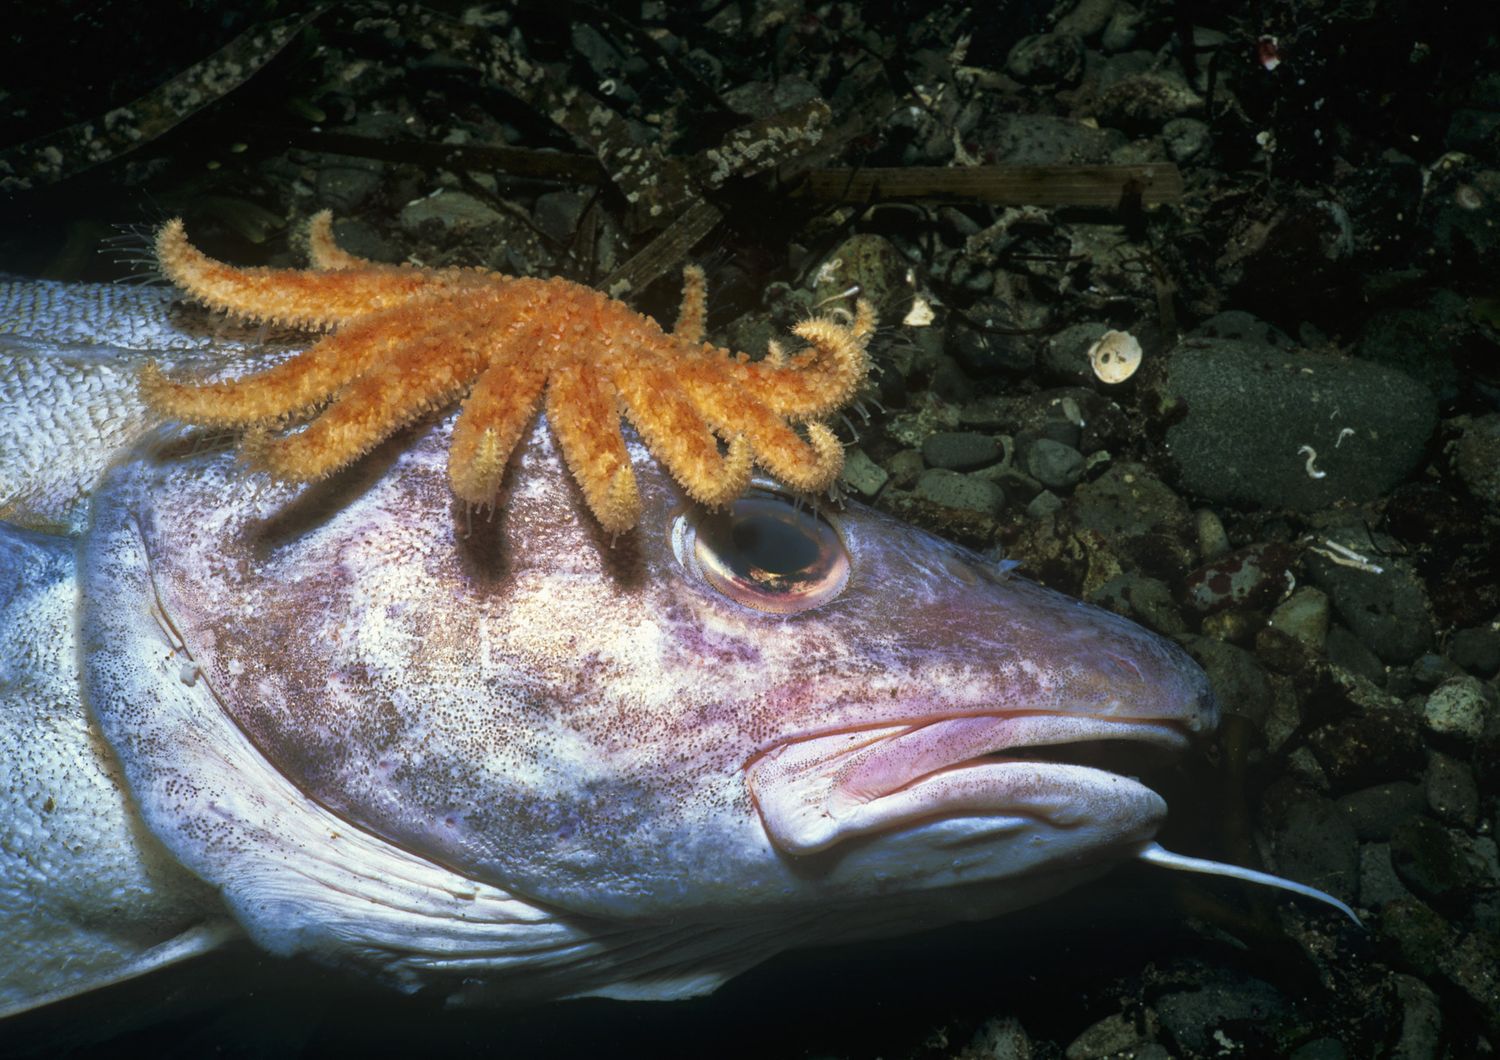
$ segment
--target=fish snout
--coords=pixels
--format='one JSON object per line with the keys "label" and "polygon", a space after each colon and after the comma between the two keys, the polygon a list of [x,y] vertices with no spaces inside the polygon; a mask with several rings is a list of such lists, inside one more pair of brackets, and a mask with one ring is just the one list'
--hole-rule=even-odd
{"label": "fish snout", "polygon": [[1054,670],[1065,675],[1056,681],[1059,693],[1057,708],[1068,712],[1167,724],[1190,736],[1199,736],[1215,731],[1219,720],[1219,704],[1206,673],[1181,646],[1109,613],[1098,613],[1095,638],[1075,640],[1053,649]]}

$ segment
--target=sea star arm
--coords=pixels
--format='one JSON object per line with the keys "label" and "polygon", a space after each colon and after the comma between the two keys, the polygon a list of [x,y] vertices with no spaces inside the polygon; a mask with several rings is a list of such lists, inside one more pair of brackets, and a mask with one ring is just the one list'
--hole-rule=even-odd
{"label": "sea star arm", "polygon": [[693,500],[712,508],[722,506],[741,494],[748,485],[753,469],[752,450],[746,439],[738,435],[731,437],[728,454],[720,454],[718,441],[702,414],[681,388],[679,374],[656,358],[643,351],[627,365],[619,365],[611,374],[629,416],[649,451],[663,464]]}
{"label": "sea star arm", "polygon": [[450,484],[456,496],[471,505],[484,505],[493,503],[510,456],[535,411],[547,379],[547,369],[534,359],[511,356],[495,360],[478,379],[464,404],[454,427],[450,444],[448,465]]}
{"label": "sea star arm", "polygon": [[332,271],[376,267],[377,263],[350,253],[338,246],[332,229],[333,218],[332,211],[325,209],[314,214],[309,221],[306,236],[309,262],[314,269]]}
{"label": "sea star arm", "polygon": [[792,332],[809,343],[809,348],[787,357],[774,345],[771,356],[757,362],[726,358],[725,373],[741,391],[755,398],[780,415],[800,420],[824,417],[849,402],[869,371],[866,346],[875,326],[875,316],[870,303],[862,299],[857,303],[854,321],[848,326],[826,317],[800,322]]}
{"label": "sea star arm", "polygon": [[404,305],[354,321],[295,356],[267,370],[231,380],[200,382],[168,379],[154,362],[148,362],[141,371],[140,389],[147,404],[162,415],[198,425],[232,427],[256,425],[310,410],[379,362],[390,351],[433,329],[432,321],[442,321],[455,308],[443,299]]}
{"label": "sea star arm", "polygon": [[678,317],[672,333],[676,337],[694,345],[702,343],[706,317],[706,282],[702,267],[688,264],[683,271],[683,292]]}
{"label": "sea star arm", "polygon": [[302,431],[248,445],[254,461],[279,478],[294,481],[313,481],[326,477],[367,452],[390,435],[427,412],[448,404],[462,393],[486,366],[483,351],[458,342],[448,329],[435,328],[392,349],[390,356],[353,381],[337,398]]}
{"label": "sea star arm", "polygon": [[420,291],[434,286],[461,287],[481,284],[496,277],[479,271],[454,270],[436,271],[375,264],[333,271],[234,267],[207,256],[189,242],[181,219],[170,220],[158,231],[155,244],[156,257],[163,274],[195,300],[248,320],[324,329],[408,300]]}
{"label": "sea star arm", "polygon": [[595,365],[574,361],[556,368],[549,377],[546,393],[547,419],[569,468],[603,529],[611,533],[622,533],[632,528],[641,514],[641,503],[628,453],[619,429],[618,398],[613,388]]}
{"label": "sea star arm", "polygon": [[816,422],[807,424],[805,440],[782,416],[753,396],[724,385],[714,370],[706,371],[683,371],[679,378],[691,401],[717,430],[726,434],[741,434],[748,439],[754,451],[756,463],[792,489],[810,493],[820,492],[830,487],[840,474],[843,464],[843,445],[826,425]]}

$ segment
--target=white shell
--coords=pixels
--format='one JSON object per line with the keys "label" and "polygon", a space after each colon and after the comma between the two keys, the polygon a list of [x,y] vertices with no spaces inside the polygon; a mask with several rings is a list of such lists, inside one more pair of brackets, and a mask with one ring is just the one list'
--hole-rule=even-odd
{"label": "white shell", "polygon": [[1111,330],[1107,332],[1090,347],[1087,355],[1097,378],[1108,384],[1116,384],[1124,381],[1134,374],[1142,359],[1142,349],[1137,339],[1127,332]]}

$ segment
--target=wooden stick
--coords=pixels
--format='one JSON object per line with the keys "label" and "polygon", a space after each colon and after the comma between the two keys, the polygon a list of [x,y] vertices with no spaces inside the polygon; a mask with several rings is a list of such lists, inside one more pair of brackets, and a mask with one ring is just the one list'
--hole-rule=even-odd
{"label": "wooden stick", "polygon": [[1142,165],[990,165],[967,167],[930,167],[824,168],[810,171],[792,193],[829,201],[858,203],[894,199],[944,198],[973,200],[1008,205],[1116,207],[1132,197],[1145,205],[1177,202],[1182,197],[1182,178],[1175,164],[1161,163]]}

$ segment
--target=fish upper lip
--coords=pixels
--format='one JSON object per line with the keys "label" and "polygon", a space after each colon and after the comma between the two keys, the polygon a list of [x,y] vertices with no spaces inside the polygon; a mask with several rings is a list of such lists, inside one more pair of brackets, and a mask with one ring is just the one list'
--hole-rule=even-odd
{"label": "fish upper lip", "polygon": [[[1024,776],[1038,776],[1038,765],[1023,754],[1026,748],[1112,741],[1143,743],[1178,752],[1189,744],[1189,723],[1159,718],[1138,719],[1054,713],[996,714],[917,719],[872,727],[821,731],[786,738],[745,764],[747,784],[773,842],[786,853],[810,854],[855,835],[910,823],[944,812],[1003,813],[1013,810],[1068,825],[1065,801],[1030,797],[1041,789],[1024,783]],[[1085,766],[1048,762],[1044,768],[1052,777],[1092,786],[1108,780],[1128,782],[1125,777]],[[966,795],[947,806],[924,801],[920,788],[929,781],[952,788],[958,779],[974,781]],[[1026,799],[1010,801],[1006,791],[1025,789]],[[889,812],[869,812],[883,799]]]}
{"label": "fish upper lip", "polygon": [[867,801],[887,795],[938,771],[993,760],[996,755],[1011,751],[1023,752],[1008,756],[1011,760],[1025,760],[1024,749],[1029,748],[1120,740],[1142,742],[1177,750],[1187,747],[1187,739],[1176,723],[1157,719],[1143,720],[1057,714],[1024,714],[1016,715],[974,715],[940,720],[921,725],[883,741],[880,747],[867,752],[853,768],[842,771],[837,795],[846,800]]}

